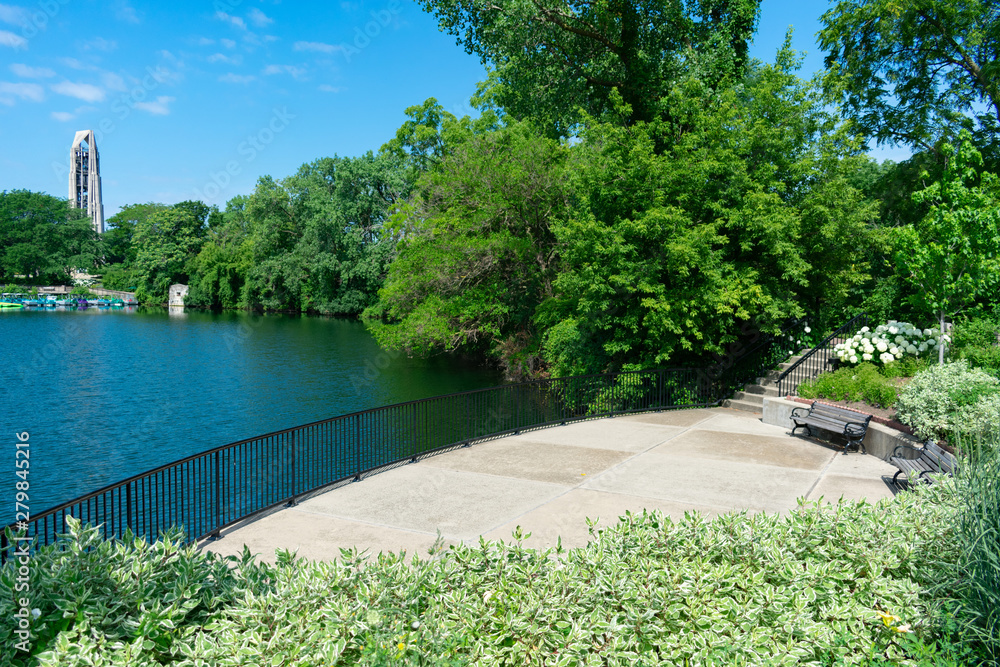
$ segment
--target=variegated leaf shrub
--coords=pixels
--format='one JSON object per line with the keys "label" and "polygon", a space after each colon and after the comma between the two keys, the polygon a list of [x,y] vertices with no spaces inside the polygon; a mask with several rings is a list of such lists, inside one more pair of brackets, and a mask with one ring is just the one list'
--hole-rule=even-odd
{"label": "variegated leaf shrub", "polygon": [[942,483],[877,503],[803,504],[784,515],[736,513],[709,519],[692,512],[677,522],[656,512],[626,515],[612,528],[596,532],[586,548],[539,550],[525,548],[518,533],[513,541],[454,546],[423,560],[383,554],[369,559],[352,550],[329,562],[307,562],[281,551],[274,566],[255,561],[247,551],[242,558],[221,559],[181,545],[176,534],[151,544],[135,540],[120,545],[100,540],[95,530],[74,524],[58,548],[43,548],[32,558],[30,587],[38,616],[32,623],[32,656],[13,650],[13,569],[5,567],[0,585],[0,639],[3,656],[15,665],[304,665],[724,665],[815,665],[905,661],[915,645],[929,646],[939,631],[940,606],[930,587],[941,583],[958,556],[952,532],[957,505],[952,483]]}

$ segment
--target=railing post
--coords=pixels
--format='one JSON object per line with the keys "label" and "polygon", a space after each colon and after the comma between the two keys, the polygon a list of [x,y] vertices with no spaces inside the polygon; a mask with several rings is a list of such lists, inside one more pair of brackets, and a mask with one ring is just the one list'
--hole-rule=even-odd
{"label": "railing post", "polygon": [[290,435],[291,439],[291,500],[285,505],[288,507],[293,507],[297,505],[296,498],[296,450],[295,437],[296,431],[293,430]]}
{"label": "railing post", "polygon": [[222,493],[221,486],[221,476],[220,451],[216,451],[214,456],[215,480],[214,492],[215,502],[215,519],[216,525],[211,533],[211,537],[216,538],[220,538],[221,514],[221,497]]}
{"label": "railing post", "polygon": [[[126,523],[125,528],[127,529],[132,528],[132,513],[131,500],[132,496],[131,489],[131,483],[126,483]],[[121,532],[124,534],[124,530]]]}
{"label": "railing post", "polygon": [[360,481],[362,468],[361,465],[361,438],[360,415],[355,416],[356,424],[355,432],[356,438],[356,455],[357,465],[356,474],[354,478],[355,481]]}
{"label": "railing post", "polygon": [[519,434],[520,430],[521,416],[521,408],[520,393],[518,390],[518,385],[514,384],[512,388],[514,392],[515,405],[514,418],[515,435]]}

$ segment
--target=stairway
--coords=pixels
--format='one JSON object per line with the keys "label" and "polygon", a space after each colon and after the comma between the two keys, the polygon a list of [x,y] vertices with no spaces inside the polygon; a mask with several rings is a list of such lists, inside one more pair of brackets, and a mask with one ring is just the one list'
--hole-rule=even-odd
{"label": "stairway", "polygon": [[[736,392],[733,397],[722,402],[722,406],[748,412],[763,413],[763,397],[778,397],[777,380],[781,373],[800,360],[809,350],[802,350],[799,354],[792,356],[768,373],[766,377],[758,377],[756,384],[745,385],[743,391]],[[830,370],[830,366],[819,357],[823,355],[815,355],[803,365],[813,372],[809,374],[813,377],[826,370]]]}

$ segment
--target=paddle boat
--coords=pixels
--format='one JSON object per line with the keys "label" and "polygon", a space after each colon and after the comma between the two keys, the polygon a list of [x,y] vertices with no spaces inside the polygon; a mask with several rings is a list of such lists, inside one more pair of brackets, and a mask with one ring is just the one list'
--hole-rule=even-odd
{"label": "paddle boat", "polygon": [[17,294],[3,293],[0,297],[0,308],[22,308],[23,306]]}

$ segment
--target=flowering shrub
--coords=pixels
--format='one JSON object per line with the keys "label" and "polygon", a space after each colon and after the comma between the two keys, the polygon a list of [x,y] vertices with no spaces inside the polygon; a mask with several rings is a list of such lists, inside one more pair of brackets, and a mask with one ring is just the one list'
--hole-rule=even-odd
{"label": "flowering shrub", "polygon": [[956,429],[971,438],[982,437],[995,439],[1000,436],[1000,386],[997,386],[996,392],[979,397],[976,402],[959,408],[955,414]]}
{"label": "flowering shrub", "polygon": [[[942,438],[947,436],[959,426],[971,426],[977,428],[980,421],[988,420],[990,403],[984,402],[980,412],[979,403],[990,396],[1000,392],[1000,380],[978,369],[970,369],[965,360],[959,362],[932,366],[920,373],[900,391],[897,403],[897,419],[913,428],[915,434],[922,438]],[[963,417],[956,417],[956,411],[963,409],[963,402],[969,410]],[[973,387],[977,388],[974,392],[968,390]],[[971,393],[975,393],[975,398],[971,398]]]}
{"label": "flowering shrub", "polygon": [[[932,329],[920,329],[909,323],[891,320],[887,323],[879,326],[873,331],[866,326],[852,337],[834,347],[834,353],[841,362],[853,364],[867,362],[887,364],[902,359],[908,355],[916,357],[926,356],[938,352],[941,342]],[[943,340],[947,342],[946,335]]]}

